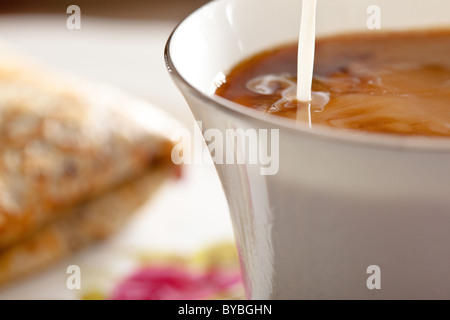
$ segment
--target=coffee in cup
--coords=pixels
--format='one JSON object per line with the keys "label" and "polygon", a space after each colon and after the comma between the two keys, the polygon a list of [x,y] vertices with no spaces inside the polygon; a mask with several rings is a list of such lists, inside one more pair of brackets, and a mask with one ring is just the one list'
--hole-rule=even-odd
{"label": "coffee in cup", "polygon": [[[449,30],[391,32],[349,34],[323,38],[318,40],[316,46],[315,69],[312,88],[313,94],[309,114],[312,126],[320,125],[344,129],[351,129],[375,133],[383,133],[405,136],[450,137],[450,29]],[[297,113],[309,105],[296,100],[297,64],[297,44],[291,44],[264,51],[242,62],[235,67],[217,89],[216,94],[240,104],[267,113],[293,119],[298,119]]]}

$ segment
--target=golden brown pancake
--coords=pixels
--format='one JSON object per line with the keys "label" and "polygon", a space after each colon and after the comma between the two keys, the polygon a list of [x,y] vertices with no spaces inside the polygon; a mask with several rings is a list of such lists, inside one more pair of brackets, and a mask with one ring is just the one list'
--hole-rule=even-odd
{"label": "golden brown pancake", "polygon": [[146,103],[108,86],[50,71],[20,57],[0,43],[0,283],[28,272],[109,234],[118,228],[136,207],[164,177],[174,172],[170,156],[172,142],[152,125],[164,123],[165,115]]}

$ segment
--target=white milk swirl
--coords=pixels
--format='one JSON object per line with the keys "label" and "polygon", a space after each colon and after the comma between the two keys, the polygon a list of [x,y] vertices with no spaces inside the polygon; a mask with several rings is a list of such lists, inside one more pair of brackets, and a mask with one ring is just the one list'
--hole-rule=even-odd
{"label": "white milk swirl", "polygon": [[325,92],[311,92],[311,102],[302,102],[297,100],[297,83],[288,78],[286,75],[275,75],[267,74],[253,79],[247,82],[246,86],[248,90],[263,95],[280,95],[281,98],[269,106],[266,110],[267,113],[277,113],[284,109],[297,109],[298,120],[305,121],[311,125],[311,112],[321,112],[330,99],[329,93]]}

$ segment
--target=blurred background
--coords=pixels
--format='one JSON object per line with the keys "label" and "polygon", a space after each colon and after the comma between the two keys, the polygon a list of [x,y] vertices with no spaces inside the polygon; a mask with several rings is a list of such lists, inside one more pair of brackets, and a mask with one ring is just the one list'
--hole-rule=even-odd
{"label": "blurred background", "polygon": [[[0,0],[0,37],[30,53],[35,57],[56,67],[121,86],[138,95],[148,98],[170,112],[177,118],[191,127],[193,118],[187,108],[179,106],[180,101],[178,92],[172,93],[177,99],[165,99],[161,93],[168,89],[168,84],[172,84],[167,74],[163,60],[163,52],[166,41],[172,31],[181,20],[208,1],[202,0],[131,0],[127,1],[111,0],[82,0],[78,1],[54,0],[33,1],[29,0]],[[81,10],[81,30],[69,30],[65,24],[70,15],[66,11],[70,5],[78,5]]]}
{"label": "blurred background", "polygon": [[[77,0],[73,1],[59,0],[0,0],[0,41],[8,42],[46,66],[116,86],[139,97],[160,108],[179,121],[181,127],[194,131],[194,120],[183,98],[172,82],[165,68],[163,52],[166,41],[176,25],[185,17],[208,1],[202,0]],[[239,273],[235,251],[233,235],[226,202],[214,166],[206,165],[186,165],[181,180],[167,182],[154,198],[142,208],[121,232],[105,242],[83,251],[39,273],[0,288],[0,299],[60,299],[111,298],[111,293],[121,281],[144,265],[176,263],[189,269],[193,266],[221,264],[231,265],[233,270]],[[66,267],[72,264],[79,265],[82,271],[82,290],[69,290],[66,285],[67,276]],[[69,30],[65,24],[70,15],[66,12],[68,5],[78,5],[81,10],[81,30]],[[242,290],[234,287],[231,293],[219,293],[204,297],[243,297]]]}
{"label": "blurred background", "polygon": [[115,0],[81,0],[77,1],[59,0],[43,0],[39,1],[25,0],[1,0],[0,14],[59,14],[66,11],[67,7],[74,4],[83,9],[83,14],[91,16],[121,19],[140,19],[147,20],[149,19],[175,21],[175,24],[197,8],[208,2],[207,0],[131,0],[127,1]]}

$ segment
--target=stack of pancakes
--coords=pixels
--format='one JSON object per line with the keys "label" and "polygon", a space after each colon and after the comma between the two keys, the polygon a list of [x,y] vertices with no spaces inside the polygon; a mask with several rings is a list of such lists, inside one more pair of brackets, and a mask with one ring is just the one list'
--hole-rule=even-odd
{"label": "stack of pancakes", "polygon": [[113,233],[125,223],[128,218],[149,196],[164,179],[175,172],[170,157],[172,143],[163,132],[171,121],[163,113],[151,106],[114,88],[43,69],[0,44],[0,284],[46,266],[54,261]]}

